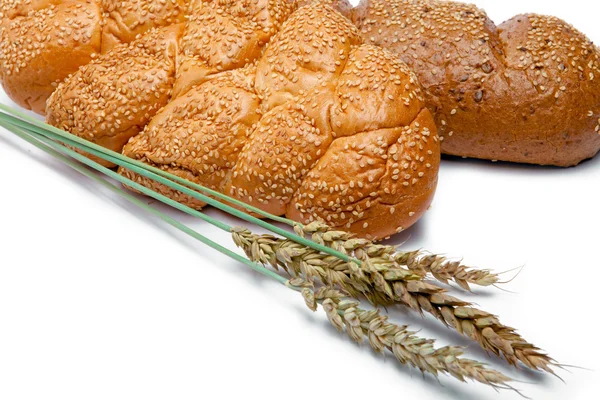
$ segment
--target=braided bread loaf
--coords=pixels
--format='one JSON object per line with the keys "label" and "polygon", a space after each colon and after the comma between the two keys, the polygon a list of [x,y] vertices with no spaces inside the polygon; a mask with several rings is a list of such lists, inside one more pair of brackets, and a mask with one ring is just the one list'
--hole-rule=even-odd
{"label": "braided bread loaf", "polygon": [[483,11],[472,5],[439,0],[362,0],[352,16],[366,42],[382,46],[393,51],[416,72],[425,90],[427,103],[434,114],[442,141],[442,151],[447,154],[486,159],[563,166],[571,166],[595,155],[600,149],[600,52],[582,33],[557,18],[535,15],[520,15],[496,27]]}
{"label": "braided bread loaf", "polygon": [[[270,1],[244,0],[203,1],[199,0],[0,0],[0,80],[6,92],[17,104],[41,114],[45,113],[47,98],[65,78],[93,60],[96,56],[107,52],[119,44],[131,42],[138,36],[152,29],[185,22],[186,16],[195,19],[197,26],[205,23],[207,18],[221,18],[219,14],[205,12],[200,17],[195,12],[211,8],[222,11],[227,10],[230,18],[225,26],[211,25],[216,29],[239,27],[237,40],[246,34],[257,35],[266,40],[271,34],[268,22],[261,19],[270,17],[262,14],[268,9],[274,10],[296,8],[293,0]],[[351,5],[345,0],[318,0],[323,3],[328,3],[350,16]],[[282,22],[290,13],[285,11],[274,19]],[[205,48],[210,36],[193,43],[204,42]],[[239,25],[236,20],[237,16],[243,20]],[[197,33],[206,33],[198,26]],[[247,24],[254,17],[255,24]],[[310,3],[304,0],[300,3]]]}
{"label": "braided bread loaf", "polygon": [[[201,24],[188,23],[155,30],[127,46],[118,47],[85,66],[59,86],[48,102],[48,119],[53,124],[118,151],[131,138],[123,150],[124,154],[225,193],[272,213],[305,222],[318,219],[368,238],[383,238],[412,225],[427,209],[435,192],[440,153],[434,121],[424,102],[422,91],[415,75],[398,58],[378,47],[363,44],[357,29],[349,20],[331,8],[318,2],[301,8],[288,18],[284,14],[293,10],[276,1],[277,9],[266,8],[269,16],[278,16],[259,32],[274,35],[266,46],[266,39],[254,33],[240,37],[240,29],[226,28],[231,8],[202,7],[194,12],[194,19],[210,14]],[[195,208],[205,205],[121,168],[121,173]],[[190,28],[212,33],[209,47],[202,47],[206,34],[190,34]],[[255,55],[259,59],[238,68]],[[265,47],[262,56],[255,47]]]}

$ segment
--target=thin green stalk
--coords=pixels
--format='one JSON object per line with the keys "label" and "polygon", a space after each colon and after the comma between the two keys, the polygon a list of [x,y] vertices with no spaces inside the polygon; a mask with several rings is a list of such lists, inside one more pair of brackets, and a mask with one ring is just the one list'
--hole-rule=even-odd
{"label": "thin green stalk", "polygon": [[219,192],[195,183],[139,161],[130,158],[78,137],[70,133],[38,120],[18,110],[12,108],[0,103],[0,110],[4,111],[0,115],[6,117],[16,125],[22,128],[27,128],[27,125],[32,125],[59,136],[63,139],[69,139],[79,144],[111,156],[120,160],[151,171],[157,174],[176,182],[186,185],[206,194],[220,199],[236,205],[269,219],[292,226],[296,225],[297,223],[289,219],[271,214],[265,211]]}
{"label": "thin green stalk", "polygon": [[[117,165],[119,165],[140,175],[204,202],[231,215],[264,228],[294,242],[324,254],[361,267],[363,263],[357,255],[351,255],[337,247],[316,238],[314,232],[312,238],[305,238],[303,234],[290,232],[221,202],[214,198],[198,192],[192,188],[214,194],[214,197],[224,199],[228,202],[250,210],[258,210],[262,216],[273,217],[273,215],[257,209],[242,202],[152,166],[111,151],[88,141],[36,120],[0,104],[0,119],[11,126],[20,127],[34,134],[48,138],[58,143],[63,143],[84,153],[88,153]],[[469,289],[468,283],[485,286],[498,282],[498,276],[487,271],[475,271],[456,263],[445,262],[445,258],[439,256],[418,258],[420,252],[404,253],[396,254],[395,260],[422,274],[423,278],[430,275],[444,283],[453,280],[464,288]],[[161,196],[136,183],[128,185],[135,189],[189,214],[200,218],[206,221],[208,217],[204,214],[173,201],[167,197]],[[231,227],[213,219],[208,221],[234,234]],[[293,226],[305,230],[310,227],[297,224],[285,218],[276,217]],[[26,119],[26,121],[7,114],[3,110],[7,110]],[[110,175],[122,183],[121,176],[112,171]],[[78,157],[82,162],[86,163],[86,158]]]}
{"label": "thin green stalk", "polygon": [[[112,184],[108,181],[98,176],[78,163],[73,161],[55,149],[57,145],[47,139],[31,136],[23,130],[20,130],[0,120],[0,125],[13,133],[17,136],[54,157],[83,175],[95,181],[104,187],[110,190],[129,202],[141,208],[179,230],[207,245],[225,255],[252,268],[252,269],[289,287],[298,289],[289,285],[287,279],[274,272],[226,248],[204,236],[194,230],[145,203],[129,193]],[[104,167],[96,163],[99,170]],[[59,150],[69,150],[66,147]]]}
{"label": "thin green stalk", "polygon": [[[104,148],[36,120],[32,124],[1,112],[2,118],[8,123],[51,139],[63,142],[68,145],[79,149],[85,152],[120,166],[179,191],[248,222],[253,223],[286,238],[347,262],[353,262],[360,266],[361,261],[348,255],[295,234],[246,213],[193,190],[186,186],[204,188],[212,194],[214,191],[167,173],[161,170]],[[247,204],[225,196],[227,201],[241,205],[246,208],[253,211]],[[184,181],[187,186],[180,185],[172,180]],[[6,110],[6,107],[0,104],[0,109]],[[15,114],[21,116],[22,113],[15,111]],[[133,188],[138,190],[139,185]],[[179,204],[176,208],[181,209]],[[169,175],[169,179],[164,177]],[[219,197],[223,198],[222,193]],[[115,175],[119,175],[111,171]]]}
{"label": "thin green stalk", "polygon": [[[123,184],[133,188],[148,196],[188,214],[199,218],[227,232],[232,232],[233,227],[225,223],[196,210],[179,203],[146,187],[123,176],[70,149],[43,136],[40,136],[34,133],[29,133],[48,146],[56,150],[64,153],[86,165],[118,181]],[[11,127],[10,122],[2,125]],[[22,131],[29,132],[26,129]]]}

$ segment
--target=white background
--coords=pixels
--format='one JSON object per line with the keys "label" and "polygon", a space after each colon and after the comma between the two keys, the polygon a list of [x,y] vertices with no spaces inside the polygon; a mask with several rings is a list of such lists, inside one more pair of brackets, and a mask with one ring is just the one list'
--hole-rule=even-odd
{"label": "white background", "polygon": [[[444,376],[438,381],[373,354],[368,346],[358,347],[330,327],[321,313],[314,314],[304,307],[301,296],[252,272],[176,232],[120,200],[6,132],[0,133],[0,399],[173,399],[222,398],[303,399],[307,398],[384,399],[519,399],[513,392],[498,393],[477,383],[462,384]],[[445,160],[441,168],[439,189],[432,209],[418,225],[393,241],[409,240],[404,248],[422,248],[464,258],[466,263],[502,271],[525,265],[523,273],[505,287],[515,294],[493,289],[477,291],[476,295],[459,294],[495,313],[561,362],[597,370],[600,353],[597,346],[600,225],[600,157],[573,169],[560,169],[460,160]],[[516,385],[534,399],[599,399],[599,373],[576,369],[560,373],[567,383],[545,375],[514,370],[431,319],[395,309],[391,311],[395,321],[422,328],[421,334],[439,339],[438,345],[453,343],[469,346],[468,356],[480,358],[522,382]],[[600,43],[597,7],[591,0],[550,1],[546,0],[477,0],[497,23],[521,12],[551,13],[566,19]],[[221,242],[230,245],[227,235],[175,212],[171,213]],[[212,209],[209,214],[224,217]],[[2,92],[0,101],[9,102]]]}

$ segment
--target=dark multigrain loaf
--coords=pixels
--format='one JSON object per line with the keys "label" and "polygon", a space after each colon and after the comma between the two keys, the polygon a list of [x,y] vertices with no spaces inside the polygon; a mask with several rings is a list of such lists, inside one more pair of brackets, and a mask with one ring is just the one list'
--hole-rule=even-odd
{"label": "dark multigrain loaf", "polygon": [[[326,6],[314,4],[297,11],[284,23],[255,64],[218,75],[173,100],[154,117],[141,134],[133,138],[123,149],[124,154],[229,195],[276,215],[283,215],[300,222],[319,220],[367,238],[380,239],[413,225],[427,209],[435,192],[439,162],[439,144],[433,119],[424,104],[421,88],[414,74],[397,57],[378,47],[363,44],[357,30],[343,16]],[[121,173],[184,203],[200,209],[204,204],[122,168]]]}
{"label": "dark multigrain loaf", "polygon": [[362,0],[352,15],[366,41],[392,50],[416,72],[425,89],[428,106],[434,113],[442,141],[442,151],[447,154],[486,159],[561,166],[571,166],[595,155],[600,149],[600,63],[598,49],[582,34],[558,18],[530,14],[517,16],[497,27],[483,11],[472,5],[446,1],[426,0]]}

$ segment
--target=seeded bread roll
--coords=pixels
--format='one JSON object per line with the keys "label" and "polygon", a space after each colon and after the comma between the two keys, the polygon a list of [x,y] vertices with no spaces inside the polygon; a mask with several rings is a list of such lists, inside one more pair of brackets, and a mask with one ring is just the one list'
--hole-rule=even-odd
{"label": "seeded bread roll", "polygon": [[362,0],[352,15],[366,41],[392,50],[415,71],[424,87],[428,106],[434,113],[442,142],[442,151],[447,154],[476,158],[558,166],[571,166],[595,155],[600,149],[600,64],[598,49],[581,33],[557,18],[535,15],[520,15],[496,27],[483,11],[471,5],[447,1],[427,0]]}
{"label": "seeded bread roll", "polygon": [[282,24],[296,8],[296,3],[291,0],[278,1],[256,0],[215,0],[211,1],[193,1],[189,11],[189,17],[182,43],[182,52],[173,96],[180,96],[192,87],[205,81],[215,74],[241,67],[256,60],[260,55],[265,45]]}
{"label": "seeded bread roll", "polygon": [[[152,29],[189,21],[187,47],[182,48],[183,76],[174,89],[174,94],[182,93],[194,84],[201,83],[202,77],[188,81],[193,74],[184,74],[189,69],[201,70],[206,67],[205,76],[232,68],[218,64],[219,56],[223,59],[222,64],[234,64],[237,69],[257,58],[263,46],[273,33],[273,28],[281,24],[298,5],[295,0],[269,1],[255,0],[5,0],[0,0],[0,82],[9,96],[18,104],[41,114],[45,114],[46,101],[59,83],[100,54],[105,53],[119,45],[129,43]],[[351,6],[346,0],[315,0],[333,5],[350,16]],[[229,31],[229,42],[222,42],[219,51],[210,53],[218,47],[210,40],[221,37],[220,28]],[[272,10],[283,10],[279,13],[269,14]],[[211,60],[208,66],[203,63],[207,58]],[[231,35],[232,29],[237,29],[237,35]],[[240,44],[244,49],[235,49]],[[215,24],[218,19],[223,25]],[[195,22],[196,29],[190,29]]]}
{"label": "seeded bread roll", "polygon": [[[371,239],[381,239],[409,227],[421,217],[430,204],[436,188],[440,153],[434,120],[425,105],[421,89],[416,77],[397,57],[378,47],[363,44],[357,30],[348,20],[328,6],[313,4],[296,11],[280,28],[256,64],[220,74],[173,100],[154,117],[141,134],[132,138],[123,150],[124,154],[232,196],[269,212],[306,223],[318,220]],[[195,208],[201,208],[204,204],[124,169],[119,169],[122,174]]]}

